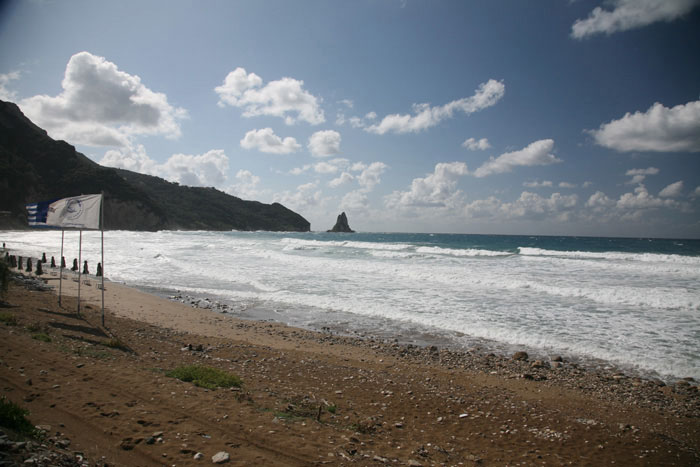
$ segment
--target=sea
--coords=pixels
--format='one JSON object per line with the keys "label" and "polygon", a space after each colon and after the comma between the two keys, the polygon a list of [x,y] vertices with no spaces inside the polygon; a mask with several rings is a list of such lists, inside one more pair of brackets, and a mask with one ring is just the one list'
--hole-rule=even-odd
{"label": "sea", "polygon": [[[104,233],[105,273],[108,279],[168,297],[196,297],[227,305],[229,316],[261,320],[271,320],[305,328],[451,349],[477,349],[506,355],[518,349],[543,358],[556,354],[589,366],[615,368],[641,376],[669,380],[690,377],[700,380],[700,240],[402,233],[306,233],[171,231],[150,232],[108,231]],[[43,254],[60,258],[61,231],[0,231],[0,238],[14,254],[39,257]],[[100,259],[101,232],[82,232],[82,256],[93,272]],[[80,232],[66,231],[63,252],[69,266],[78,255]]]}

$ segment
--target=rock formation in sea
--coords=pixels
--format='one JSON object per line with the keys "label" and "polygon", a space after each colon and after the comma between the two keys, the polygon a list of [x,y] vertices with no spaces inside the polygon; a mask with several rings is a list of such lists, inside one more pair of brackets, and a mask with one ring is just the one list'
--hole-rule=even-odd
{"label": "rock formation in sea", "polygon": [[343,211],[338,217],[336,223],[332,229],[326,232],[343,233],[354,233],[354,231],[350,228],[346,214]]}

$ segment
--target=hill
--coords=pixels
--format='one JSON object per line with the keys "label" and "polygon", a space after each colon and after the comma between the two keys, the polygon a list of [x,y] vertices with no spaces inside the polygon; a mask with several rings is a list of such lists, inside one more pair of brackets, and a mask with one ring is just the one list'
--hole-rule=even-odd
{"label": "hill", "polygon": [[27,228],[25,204],[33,202],[84,194],[105,192],[105,228],[127,230],[241,230],[310,231],[310,224],[306,219],[278,203],[268,204],[240,199],[213,188],[187,187],[158,178],[125,170],[103,167],[78,152],[69,143],[54,140],[42,129],[31,122],[14,103],[0,101],[0,229]]}

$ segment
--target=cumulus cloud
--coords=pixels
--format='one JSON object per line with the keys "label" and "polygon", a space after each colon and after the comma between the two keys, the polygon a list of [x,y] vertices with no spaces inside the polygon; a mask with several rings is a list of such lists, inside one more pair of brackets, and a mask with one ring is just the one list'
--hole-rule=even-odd
{"label": "cumulus cloud", "polygon": [[126,148],[108,151],[99,163],[105,166],[121,168],[164,178],[167,180],[189,186],[219,186],[226,181],[229,167],[228,158],[223,150],[212,150],[200,155],[173,154],[164,164],[159,164],[147,155],[143,146],[139,145],[133,148]]}
{"label": "cumulus cloud", "polygon": [[632,177],[626,184],[637,184],[641,183],[645,180],[647,176],[651,175],[655,175],[659,173],[659,169],[655,167],[649,167],[645,169],[638,168],[636,169],[629,169],[624,175]]}
{"label": "cumulus cloud", "polygon": [[687,14],[700,3],[698,0],[613,0],[608,3],[612,6],[611,10],[596,7],[586,19],[579,19],[573,24],[571,34],[573,38],[580,39],[596,34],[603,33],[609,35],[616,32],[629,30],[642,27],[660,21],[670,22]]}
{"label": "cumulus cloud", "polygon": [[551,181],[530,181],[532,182],[527,182],[523,183],[523,186],[530,188],[536,188],[553,187],[553,182]]}
{"label": "cumulus cloud", "polygon": [[381,176],[388,167],[384,162],[372,162],[370,165],[363,169],[361,173],[357,176],[357,180],[363,190],[368,192],[373,190],[381,181]]}
{"label": "cumulus cloud", "polygon": [[576,188],[576,185],[568,182],[561,182],[558,184],[559,188],[571,189]]}
{"label": "cumulus cloud", "polygon": [[455,112],[459,111],[468,115],[495,105],[503,96],[505,92],[505,85],[500,81],[492,79],[480,85],[473,96],[456,100],[442,106],[432,107],[428,104],[413,104],[414,114],[394,114],[385,116],[380,122],[366,127],[366,131],[381,135],[389,132],[402,133],[419,132],[435,126],[445,119],[452,118]]}
{"label": "cumulus cloud", "polygon": [[473,201],[464,205],[462,211],[465,217],[475,219],[508,220],[514,219],[541,220],[547,218],[563,221],[568,221],[574,214],[574,210],[578,203],[578,195],[562,195],[558,192],[546,197],[524,190],[517,199],[511,202],[505,202],[493,196],[486,199]]}
{"label": "cumulus cloud", "polygon": [[366,211],[369,205],[369,200],[367,195],[364,191],[360,190],[355,190],[349,192],[344,195],[340,203],[340,209],[348,211]]}
{"label": "cumulus cloud", "polygon": [[225,191],[230,194],[245,199],[253,199],[258,198],[261,193],[258,189],[258,186],[260,182],[260,178],[247,170],[240,169],[235,176],[235,182],[232,186],[228,187]]}
{"label": "cumulus cloud", "polygon": [[315,133],[309,138],[308,147],[312,155],[316,157],[325,157],[340,153],[341,136],[337,131],[331,130],[326,130],[324,131],[319,131]]}
{"label": "cumulus cloud", "polygon": [[270,127],[262,129],[248,131],[244,137],[240,142],[241,147],[248,149],[256,149],[262,152],[277,154],[287,154],[298,151],[301,147],[293,137],[287,137],[283,139],[276,135]]}
{"label": "cumulus cloud", "polygon": [[181,135],[179,121],[186,117],[186,110],[171,106],[165,94],[154,92],[144,85],[139,77],[119,70],[115,64],[88,52],[81,52],[72,56],[67,65],[62,83],[63,91],[57,96],[38,95],[22,100],[19,104],[25,114],[38,125],[47,130],[52,137],[66,140],[72,143],[94,146],[108,146],[129,147],[132,136],[141,135],[162,135],[175,139]]}
{"label": "cumulus cloud", "polygon": [[500,211],[508,218],[521,218],[538,219],[549,216],[559,217],[562,220],[566,220],[567,214],[577,205],[578,199],[577,195],[562,195],[559,193],[553,193],[549,198],[543,197],[537,194],[525,191],[520,196],[517,200],[511,203],[503,203],[500,207]]}
{"label": "cumulus cloud", "polygon": [[318,190],[318,182],[316,181],[297,186],[296,192],[285,191],[274,196],[274,201],[278,202],[283,205],[297,212],[309,212],[321,204],[322,200],[322,194],[320,190]]}
{"label": "cumulus cloud", "polygon": [[601,212],[607,210],[615,205],[615,201],[609,198],[606,194],[601,191],[598,191],[589,198],[585,204],[585,207],[589,208],[597,212]]}
{"label": "cumulus cloud", "polygon": [[693,101],[686,104],[668,108],[659,103],[655,103],[645,112],[626,113],[621,119],[602,124],[599,129],[589,131],[598,145],[624,152],[633,151],[674,152],[700,152],[700,101]]}
{"label": "cumulus cloud", "polygon": [[678,181],[667,186],[659,192],[659,197],[664,198],[676,198],[681,196],[684,184],[683,181]]}
{"label": "cumulus cloud", "polygon": [[22,74],[18,71],[14,71],[4,74],[0,74],[0,100],[9,101],[13,101],[17,98],[16,92],[12,91],[8,88],[11,82],[19,79]]}
{"label": "cumulus cloud", "polygon": [[679,207],[676,201],[669,199],[664,200],[659,198],[657,198],[650,194],[644,185],[640,185],[634,189],[634,193],[626,193],[622,195],[616,203],[616,207],[622,210],[645,210],[664,207]]}
{"label": "cumulus cloud", "polygon": [[515,167],[520,166],[537,166],[548,165],[561,162],[562,161],[551,153],[555,142],[551,139],[544,139],[532,143],[523,149],[517,151],[505,153],[496,158],[492,157],[473,172],[476,177],[483,177],[494,174],[509,172]]}
{"label": "cumulus cloud", "polygon": [[481,150],[485,150],[491,148],[491,146],[487,138],[482,138],[478,140],[472,137],[466,140],[462,143],[462,147],[464,147],[472,151]]}
{"label": "cumulus cloud", "polygon": [[353,175],[347,172],[343,172],[340,176],[330,181],[328,184],[330,187],[335,188],[349,183],[353,181],[355,178]]}
{"label": "cumulus cloud", "polygon": [[223,107],[227,105],[243,109],[243,116],[248,117],[265,115],[283,118],[289,126],[299,120],[315,125],[325,122],[324,112],[320,107],[319,99],[311,94],[303,88],[303,81],[287,77],[263,85],[263,79],[254,73],[247,73],[244,68],[239,67],[227,75],[222,84],[214,89],[219,96],[218,106]]}
{"label": "cumulus cloud", "polygon": [[425,207],[441,208],[454,207],[462,200],[462,192],[457,187],[457,182],[460,177],[468,174],[467,166],[464,162],[436,163],[434,171],[423,178],[415,178],[412,182],[410,189],[404,192],[396,191],[386,197],[385,201],[388,207],[396,208]]}

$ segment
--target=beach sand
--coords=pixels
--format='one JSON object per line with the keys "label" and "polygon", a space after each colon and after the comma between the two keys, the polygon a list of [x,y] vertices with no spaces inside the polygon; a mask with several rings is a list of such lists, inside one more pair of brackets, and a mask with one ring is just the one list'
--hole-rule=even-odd
{"label": "beach sand", "polygon": [[[15,307],[0,309],[1,315],[15,317],[0,323],[0,393],[30,411],[29,420],[46,430],[45,446],[70,457],[83,456],[90,465],[209,465],[217,452],[228,452],[230,465],[414,465],[700,465],[700,399],[696,382],[663,383],[631,377],[612,370],[586,370],[570,362],[515,360],[478,351],[459,352],[307,331],[275,323],[238,320],[234,316],[191,307],[107,281],[105,293],[106,327],[101,327],[100,304],[101,293],[94,278],[81,285],[81,315],[76,315],[76,281],[63,280],[63,307],[57,305],[58,276],[44,275],[54,292],[32,290],[26,284],[12,283],[5,300]],[[165,376],[165,371],[188,364],[201,364],[233,372],[243,380],[243,388],[209,390]],[[10,454],[20,463],[30,454],[19,449]]]}

